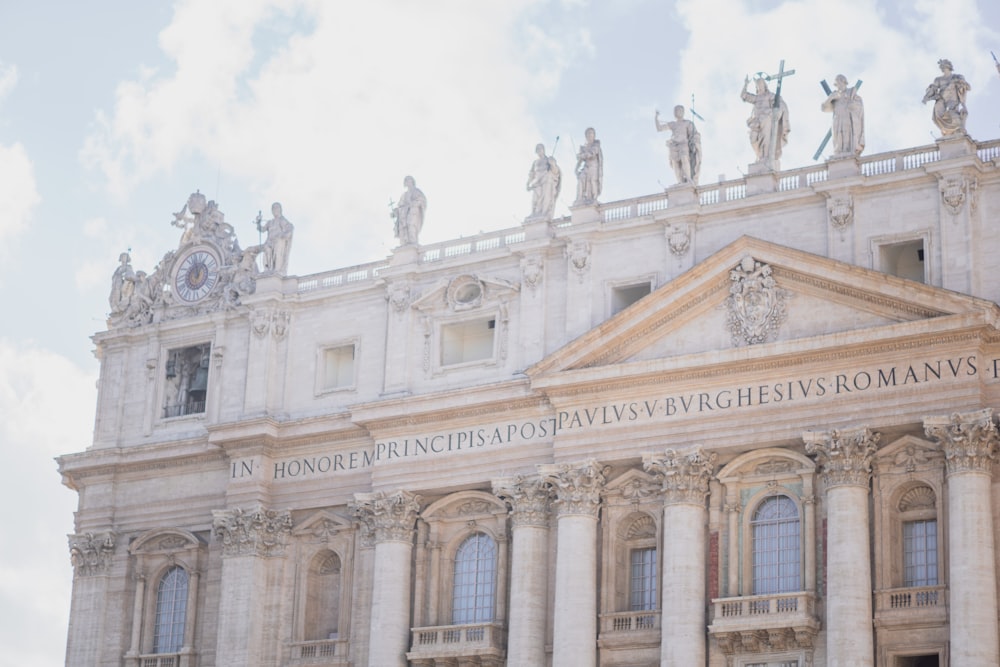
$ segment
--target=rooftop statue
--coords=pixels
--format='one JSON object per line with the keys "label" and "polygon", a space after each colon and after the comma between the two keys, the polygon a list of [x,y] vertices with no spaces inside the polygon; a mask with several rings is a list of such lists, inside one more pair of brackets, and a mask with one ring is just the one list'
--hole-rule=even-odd
{"label": "rooftop statue", "polygon": [[771,170],[778,170],[783,145],[787,142],[790,126],[787,106],[782,98],[778,98],[777,108],[775,104],[776,95],[769,90],[765,79],[761,77],[755,78],[756,93],[746,91],[751,77],[746,76],[740,99],[753,105],[753,110],[747,122],[751,145],[757,157],[756,164]]}
{"label": "rooftop statue", "polygon": [[672,134],[668,142],[670,165],[674,171],[677,182],[681,184],[688,183],[697,186],[701,164],[701,142],[700,135],[692,121],[683,118],[684,108],[681,104],[674,107],[674,121],[661,122],[658,109],[655,114],[654,120],[657,131],[670,130]]}
{"label": "rooftop statue", "polygon": [[934,79],[932,83],[927,89],[923,99],[923,103],[934,100],[934,107],[932,113],[932,119],[941,131],[943,138],[953,134],[966,134],[965,123],[968,112],[966,105],[966,96],[971,87],[962,75],[954,73],[952,63],[947,58],[938,61],[942,74]]}
{"label": "rooftop statue", "polygon": [[395,221],[394,234],[400,241],[401,245],[418,244],[418,236],[422,228],[427,202],[426,197],[422,191],[416,187],[415,182],[412,176],[405,176],[404,185],[406,189],[400,198],[398,205],[392,209],[392,216]]}
{"label": "rooftop statue", "polygon": [[294,227],[282,214],[282,205],[276,201],[271,208],[273,218],[266,223],[261,224],[260,217],[255,221],[258,231],[267,233],[266,241],[259,248],[265,273],[285,275],[287,271],[290,249]]}
{"label": "rooftop statue", "polygon": [[530,218],[549,220],[553,218],[554,209],[561,187],[561,173],[554,157],[546,156],[544,144],[538,143],[535,150],[537,156],[532,164],[527,183],[527,190],[532,193],[532,210]]}
{"label": "rooftop statue", "polygon": [[831,92],[821,106],[821,111],[833,113],[831,136],[833,140],[834,158],[850,157],[860,155],[865,146],[864,129],[864,111],[862,98],[857,94],[857,86],[848,88],[848,81],[842,73],[835,78],[835,90]]}
{"label": "rooftop statue", "polygon": [[603,155],[600,143],[593,128],[587,128],[585,133],[586,143],[581,146],[577,154],[577,161],[575,170],[578,180],[577,198],[573,204],[577,206],[595,204],[601,193],[603,184]]}

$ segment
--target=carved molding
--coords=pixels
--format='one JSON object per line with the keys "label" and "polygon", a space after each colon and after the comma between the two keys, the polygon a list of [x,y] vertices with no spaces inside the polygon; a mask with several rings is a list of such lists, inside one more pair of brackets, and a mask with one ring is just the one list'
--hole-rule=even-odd
{"label": "carved molding", "polygon": [[643,469],[660,479],[665,504],[694,504],[703,507],[709,490],[709,482],[717,457],[715,453],[706,451],[700,445],[691,451],[683,453],[668,448],[663,454],[643,454]]}
{"label": "carved molding", "polygon": [[416,519],[420,509],[420,497],[404,490],[399,490],[388,495],[383,492],[354,494],[355,499],[349,506],[356,519],[369,528],[374,538],[375,543],[394,541],[412,544]]}
{"label": "carved molding", "polygon": [[609,467],[602,465],[594,459],[589,459],[582,462],[573,464],[547,464],[538,466],[538,470],[543,480],[551,486],[556,495],[555,503],[559,516],[576,515],[596,516],[600,507],[601,497]]}
{"label": "carved molding", "polygon": [[862,486],[867,488],[872,470],[872,462],[881,434],[871,432],[866,426],[861,428],[833,430],[826,432],[805,432],[803,437],[807,454],[816,459],[827,488],[838,486]]}
{"label": "carved molding", "polygon": [[993,465],[997,458],[998,439],[997,430],[992,418],[992,408],[986,408],[981,410],[938,417],[925,417],[924,422],[925,434],[940,444],[945,454],[946,469],[948,475],[965,472],[979,472],[991,474]]}
{"label": "carved molding", "polygon": [[106,574],[110,568],[115,549],[116,535],[110,531],[98,534],[90,533],[69,536],[69,545],[71,560],[74,569],[75,575],[80,577]]}
{"label": "carved molding", "polygon": [[551,486],[540,477],[518,475],[513,477],[494,480],[492,484],[492,492],[511,508],[510,516],[514,527],[525,526],[548,527],[553,493]]}
{"label": "carved molding", "polygon": [[283,555],[292,527],[292,519],[289,511],[267,510],[259,503],[248,510],[237,508],[226,510],[213,510],[213,533],[223,544],[223,556],[242,556],[246,555],[266,557]]}
{"label": "carved molding", "polygon": [[724,304],[727,311],[727,324],[734,346],[759,344],[765,342],[776,333],[786,317],[785,303],[790,293],[777,286],[771,266],[758,261],[748,255],[742,259],[739,265],[730,271],[730,293]]}
{"label": "carved molding", "polygon": [[811,655],[817,630],[809,627],[779,627],[766,629],[724,632],[713,635],[717,644],[722,652],[729,657],[740,654],[770,652],[788,650],[805,650],[809,652],[807,659],[811,660]]}

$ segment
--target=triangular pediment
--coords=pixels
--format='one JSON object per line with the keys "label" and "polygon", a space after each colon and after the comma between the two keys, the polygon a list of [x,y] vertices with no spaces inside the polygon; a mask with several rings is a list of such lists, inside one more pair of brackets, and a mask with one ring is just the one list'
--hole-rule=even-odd
{"label": "triangular pediment", "polygon": [[900,278],[749,237],[742,237],[592,330],[526,370],[536,386],[549,384],[546,378],[614,366],[616,375],[631,374],[628,367],[642,364],[646,371],[686,368],[780,355],[797,354],[862,345],[893,338],[941,335],[948,332],[998,326],[1000,311],[992,302]]}

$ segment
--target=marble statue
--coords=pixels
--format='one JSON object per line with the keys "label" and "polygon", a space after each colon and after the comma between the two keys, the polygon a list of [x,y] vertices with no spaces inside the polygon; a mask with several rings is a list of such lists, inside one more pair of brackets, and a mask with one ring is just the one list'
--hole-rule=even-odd
{"label": "marble statue", "polygon": [[580,147],[577,156],[576,173],[578,180],[578,186],[577,197],[573,205],[587,205],[596,203],[603,187],[603,155],[599,140],[595,139],[596,135],[594,128],[587,128],[585,133],[586,143]]}
{"label": "marble statue", "polygon": [[548,220],[552,219],[555,205],[561,188],[561,173],[554,157],[546,156],[544,144],[538,143],[535,150],[537,156],[532,164],[527,183],[527,190],[532,193],[532,207],[531,218],[538,218]]}
{"label": "marble statue", "polygon": [[701,166],[701,141],[699,132],[692,121],[684,119],[684,106],[678,105],[674,107],[674,121],[661,122],[658,109],[655,114],[654,120],[657,131],[670,130],[672,134],[667,142],[670,163],[678,183],[697,185]]}
{"label": "marble statue", "polygon": [[821,105],[821,111],[833,113],[831,136],[833,141],[834,158],[850,157],[859,155],[865,146],[864,131],[864,110],[862,98],[857,94],[856,87],[848,87],[848,82],[844,74],[838,74],[835,80],[835,88]]}
{"label": "marble statue", "polygon": [[[751,144],[757,158],[756,164],[764,166],[772,170],[778,170],[783,145],[787,142],[790,126],[787,106],[782,98],[775,109],[775,95],[768,89],[766,81],[759,77],[755,79],[756,93],[749,93],[746,88],[751,78],[746,77],[741,95],[743,101],[753,104],[753,110],[747,122]],[[774,145],[774,155],[770,154]]]}
{"label": "marble statue", "polygon": [[130,255],[127,251],[119,255],[119,265],[113,273],[111,291],[109,297],[109,303],[112,314],[123,313],[128,307],[135,285],[135,275],[130,262]]}
{"label": "marble statue", "polygon": [[404,185],[406,189],[402,195],[397,206],[393,208],[392,215],[395,221],[394,234],[400,241],[401,245],[417,244],[419,234],[422,228],[427,202],[424,193],[416,187],[415,182],[412,176],[405,176]]}
{"label": "marble statue", "polygon": [[932,113],[932,119],[942,132],[942,136],[946,137],[953,134],[966,134],[965,123],[968,112],[966,105],[966,96],[971,87],[962,75],[954,73],[952,63],[947,58],[938,61],[942,74],[934,79],[932,83],[927,89],[922,102],[934,100],[934,107]]}
{"label": "marble statue", "polygon": [[273,218],[262,225],[258,216],[257,226],[258,232],[267,232],[267,238],[260,248],[260,252],[263,266],[265,273],[286,274],[294,226],[282,215],[282,205],[276,201],[271,208]]}

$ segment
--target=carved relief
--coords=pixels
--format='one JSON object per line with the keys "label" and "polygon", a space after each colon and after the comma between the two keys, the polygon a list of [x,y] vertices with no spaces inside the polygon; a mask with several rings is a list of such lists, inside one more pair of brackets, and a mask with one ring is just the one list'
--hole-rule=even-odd
{"label": "carved relief", "polygon": [[76,576],[90,576],[107,573],[110,567],[114,553],[116,537],[113,532],[108,531],[97,535],[90,533],[70,536],[69,541],[71,560]]}
{"label": "carved relief", "polygon": [[394,312],[398,314],[404,313],[410,304],[410,286],[404,282],[389,284],[387,298]]}
{"label": "carved relief", "polygon": [[853,221],[853,202],[851,197],[834,197],[828,200],[828,209],[831,225],[836,229],[842,231],[847,227],[851,225]]}
{"label": "carved relief", "polygon": [[643,469],[661,479],[665,504],[691,503],[703,506],[709,490],[709,481],[717,457],[715,453],[707,452],[700,445],[691,451],[682,454],[670,448],[662,454],[643,454]]}
{"label": "carved relief", "polygon": [[872,472],[872,460],[881,434],[871,432],[867,427],[853,429],[835,430],[827,432],[806,432],[803,437],[807,454],[815,458],[820,467],[822,476],[828,488],[836,486],[850,485],[867,487]]}
{"label": "carved relief", "polygon": [[492,484],[493,493],[511,508],[511,517],[514,526],[531,526],[548,527],[549,519],[552,495],[552,488],[546,481],[539,477],[518,475],[513,477],[494,480]]}
{"label": "carved relief", "polygon": [[270,333],[278,340],[283,339],[287,333],[288,326],[290,321],[290,313],[286,311],[276,311],[264,309],[252,310],[249,313],[251,329],[258,338],[264,338]]}
{"label": "carved relief", "polygon": [[283,555],[292,526],[290,511],[267,510],[259,503],[250,509],[213,510],[213,533],[223,543],[223,556],[236,556],[247,555],[267,557]]}
{"label": "carved relief", "polygon": [[960,176],[958,177],[944,179],[940,184],[940,190],[943,203],[952,215],[958,215],[961,211],[965,203],[967,196],[971,196],[977,186],[977,180]]}
{"label": "carved relief", "polygon": [[542,283],[544,275],[544,264],[542,259],[538,258],[527,258],[522,261],[522,280],[532,291],[536,290]]}
{"label": "carved relief", "polygon": [[609,468],[600,464],[594,459],[589,459],[581,463],[573,464],[556,464],[538,465],[538,471],[542,478],[552,487],[556,494],[555,504],[560,515],[581,515],[596,516],[600,506],[601,495]]}
{"label": "carved relief", "polygon": [[455,312],[479,308],[482,304],[486,285],[475,275],[460,275],[450,281],[446,293],[446,298],[449,305]]}
{"label": "carved relief", "polygon": [[262,338],[266,336],[270,330],[271,320],[271,312],[264,310],[252,310],[249,314],[251,329],[258,338]]}
{"label": "carved relief", "polygon": [[730,294],[724,303],[728,313],[727,322],[734,346],[745,344],[750,345],[766,342],[776,332],[786,316],[785,305],[789,293],[785,290],[777,287],[771,267],[748,256],[743,258],[739,266],[730,271]]}
{"label": "carved relief", "polygon": [[656,524],[652,517],[648,515],[643,515],[630,523],[627,528],[624,535],[625,539],[630,540],[649,538],[656,538]]}
{"label": "carved relief", "polygon": [[990,474],[997,458],[998,438],[997,429],[992,419],[992,409],[987,408],[982,410],[964,413],[955,413],[946,417],[928,417],[924,419],[925,433],[940,444],[945,454],[946,469],[948,474],[963,472],[982,472]]}
{"label": "carved relief", "polygon": [[590,268],[590,244],[586,241],[578,241],[573,243],[566,248],[565,253],[572,269],[578,276],[581,281]]}
{"label": "carved relief", "polygon": [[917,446],[913,444],[909,444],[895,455],[892,462],[895,467],[901,468],[907,472],[914,472],[917,467],[930,461],[939,455],[939,454],[926,448]]}
{"label": "carved relief", "polygon": [[668,247],[673,255],[681,258],[689,250],[691,243],[691,225],[687,224],[682,224],[676,225],[672,224],[665,227],[665,236]]}
{"label": "carved relief", "polygon": [[899,512],[906,512],[911,510],[934,509],[936,505],[936,499],[934,491],[930,487],[922,485],[908,490],[900,499],[898,506]]}
{"label": "carved relief", "polygon": [[383,492],[355,494],[355,499],[349,506],[356,519],[373,531],[375,542],[394,541],[412,543],[415,522],[420,509],[420,497],[403,490],[388,495]]}

